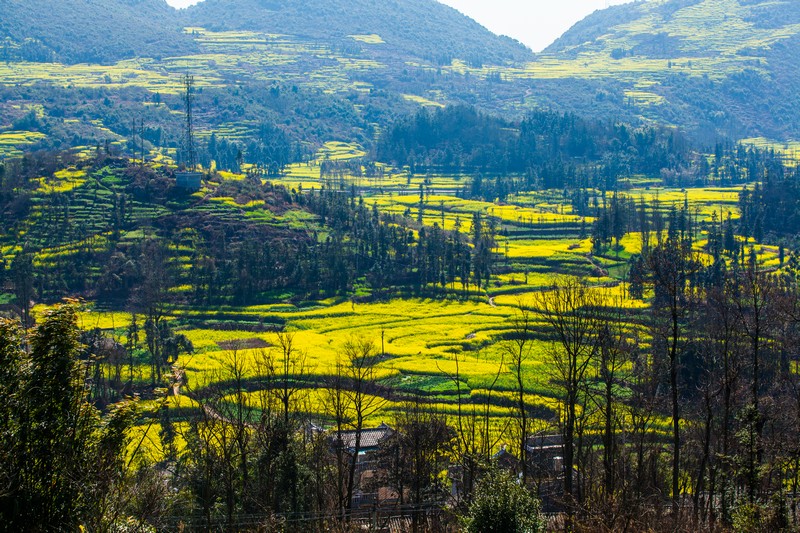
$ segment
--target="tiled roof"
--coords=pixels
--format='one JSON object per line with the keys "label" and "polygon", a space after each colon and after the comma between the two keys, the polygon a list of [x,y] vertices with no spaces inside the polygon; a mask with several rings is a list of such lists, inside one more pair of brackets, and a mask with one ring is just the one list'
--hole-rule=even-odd
{"label": "tiled roof", "polygon": [[555,449],[556,448],[563,448],[563,437],[560,435],[548,435],[540,434],[529,437],[527,441],[527,446],[530,451]]}
{"label": "tiled roof", "polygon": [[[376,449],[383,440],[393,433],[393,429],[386,424],[382,423],[381,425],[375,428],[365,429],[361,430],[360,449],[362,451]],[[341,440],[344,448],[351,450],[355,448],[357,431],[347,431],[341,433]],[[336,440],[337,436],[334,434],[332,439]]]}

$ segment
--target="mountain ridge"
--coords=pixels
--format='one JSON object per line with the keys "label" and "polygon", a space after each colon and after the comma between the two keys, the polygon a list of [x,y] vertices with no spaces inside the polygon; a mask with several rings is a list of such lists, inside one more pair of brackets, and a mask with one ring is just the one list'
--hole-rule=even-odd
{"label": "mountain ridge", "polygon": [[[454,58],[464,59],[473,63],[519,61],[531,58],[533,53],[523,45],[507,37],[496,35],[469,17],[446,5],[430,0],[379,1],[373,0],[353,0],[346,2],[325,0],[240,0],[233,2],[222,0],[205,0],[182,11],[183,18],[190,25],[202,26],[214,30],[247,30],[303,36],[320,39],[340,39],[359,34],[374,34],[380,36],[384,43],[421,58],[447,63]],[[412,27],[407,21],[414,21],[416,27]]]}
{"label": "mountain ridge", "polygon": [[210,0],[179,10],[167,4],[165,0],[62,0],[56,3],[45,0],[1,0],[3,16],[0,20],[0,44],[4,44],[2,60],[57,61],[67,63],[106,63],[139,57],[165,57],[197,52],[197,45],[182,31],[185,26],[201,26],[216,30],[251,30],[308,37],[321,40],[337,41],[355,34],[379,34],[398,53],[433,61],[448,62],[456,57],[473,63],[519,61],[530,58],[533,54],[523,45],[509,38],[495,35],[472,19],[449,7],[432,0],[389,1],[357,0],[346,2],[335,0],[242,0],[232,1]]}

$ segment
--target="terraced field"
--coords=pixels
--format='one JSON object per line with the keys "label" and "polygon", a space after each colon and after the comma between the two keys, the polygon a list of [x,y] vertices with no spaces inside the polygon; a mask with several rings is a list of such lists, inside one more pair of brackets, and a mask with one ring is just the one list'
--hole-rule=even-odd
{"label": "terraced field", "polygon": [[[463,199],[455,195],[469,176],[417,175],[384,166],[384,177],[369,179],[344,173],[345,189],[355,185],[366,203],[382,213],[405,216],[417,233],[423,227],[458,231],[468,240],[476,213],[496,226],[496,270],[485,290],[447,288],[439,298],[402,297],[373,301],[369,291],[356,290],[357,298],[335,297],[319,301],[300,301],[292,294],[276,294],[272,302],[249,307],[172,305],[167,312],[167,319],[194,344],[194,353],[182,355],[176,362],[185,376],[183,392],[170,400],[178,413],[189,413],[195,406],[187,394],[195,394],[222,378],[233,350],[246,362],[245,376],[258,389],[260,363],[276,353],[276,328],[293,334],[295,349],[306,358],[304,409],[323,422],[326,416],[325,391],[347,340],[362,338],[373,343],[380,356],[376,374],[386,395],[369,422],[391,419],[393,411],[402,407],[403,394],[420,394],[454,417],[460,401],[469,405],[487,405],[497,432],[511,414],[509,398],[514,386],[503,347],[519,305],[531,306],[537,293],[549,290],[555,275],[576,275],[602,291],[609,305],[644,310],[646,303],[628,298],[624,278],[629,258],[640,250],[642,237],[634,232],[623,237],[618,248],[601,256],[591,255],[592,243],[584,233],[595,220],[575,215],[560,191],[542,191],[513,196],[501,204]],[[10,258],[20,251],[13,242],[51,241],[60,228],[44,222],[49,220],[48,198],[70,197],[71,215],[75,224],[94,236],[89,240],[63,232],[60,244],[41,249],[34,258],[37,265],[59,265],[90,248],[102,251],[108,244],[107,226],[116,180],[111,169],[91,174],[71,168],[42,181],[29,224],[19,228],[17,236],[3,241],[2,254]],[[720,213],[736,213],[740,189],[717,187],[681,190],[649,185],[629,188],[624,194],[666,213],[675,206],[686,206],[701,227]],[[300,209],[276,214],[262,201],[242,203],[234,198],[208,194],[219,184],[209,183],[208,188],[186,199],[187,212],[208,213],[220,220],[250,220],[268,226],[323,230],[315,217]],[[550,340],[544,327],[539,327],[531,358],[525,364],[529,395],[542,425],[552,422],[558,409],[549,369]],[[329,142],[310,163],[292,166],[279,182],[290,188],[312,189],[327,185],[319,174],[324,161],[356,164],[365,153],[358,145]],[[88,305],[80,320],[83,329],[103,329],[124,345],[132,316],[128,313]],[[144,386],[154,378],[145,350],[140,350],[134,361],[121,363],[121,374]],[[174,266],[184,270],[191,268],[193,252],[189,233],[174,250]],[[766,269],[778,267],[778,249],[772,246],[755,245],[757,262]],[[152,221],[166,213],[165,209],[143,203],[130,206],[130,216]],[[120,235],[121,240],[134,243],[145,236],[141,231]],[[244,180],[244,176],[224,172],[219,180]],[[697,250],[703,254],[704,234],[696,235]],[[140,430],[157,432],[159,424],[150,422]],[[188,286],[172,288],[175,294],[192,289]]]}
{"label": "terraced field", "polygon": [[24,148],[28,145],[33,145],[45,138],[47,136],[39,132],[21,131],[0,131],[0,158],[8,158],[21,156]]}
{"label": "terraced field", "polygon": [[[389,419],[407,393],[421,394],[453,416],[460,400],[472,405],[485,402],[497,428],[508,418],[512,379],[503,351],[517,308],[551,286],[554,274],[576,276],[605,292],[608,302],[639,310],[646,304],[627,298],[624,281],[630,258],[641,250],[642,234],[626,234],[617,248],[596,256],[588,233],[595,219],[577,214],[561,191],[539,191],[513,196],[500,203],[461,199],[473,175],[421,174],[381,164],[362,166],[370,147],[340,139],[320,144],[314,158],[291,165],[274,181],[294,192],[332,188],[356,192],[370,208],[406,221],[412,236],[436,226],[469,241],[476,215],[494,226],[495,271],[485,289],[442,287],[436,299],[421,299],[398,293],[396,298],[375,300],[365,281],[356,285],[353,297],[300,302],[295,294],[276,293],[269,303],[246,307],[173,305],[166,318],[193,343],[194,352],[177,360],[185,376],[184,391],[170,400],[179,413],[197,408],[188,395],[215,383],[234,349],[246,358],[248,380],[258,381],[257,363],[275,351],[275,328],[294,334],[297,349],[307,357],[305,410],[324,421],[326,388],[346,341],[355,337],[372,341],[379,351],[378,376],[386,394],[370,423]],[[678,78],[720,83],[747,70],[766,75],[768,66],[762,53],[800,31],[800,26],[761,27],[748,20],[748,11],[734,0],[704,0],[664,18],[656,1],[637,6],[645,15],[587,43],[578,43],[541,55],[527,64],[479,65],[457,57],[442,65],[417,60],[401,62],[384,52],[388,45],[379,34],[353,34],[340,46],[295,36],[243,31],[212,31],[198,27],[185,29],[201,48],[196,55],[122,61],[112,65],[37,63],[0,63],[0,84],[31,87],[43,81],[62,87],[147,90],[150,97],[181,93],[180,74],[192,72],[199,90],[229,87],[232,80],[303,87],[323,93],[352,96],[379,90],[397,79],[436,79],[436,83],[403,85],[397,100],[435,109],[451,102],[465,80],[498,84],[475,96],[521,114],[539,105],[538,83],[556,81],[595,82],[611,78],[618,86],[609,94],[649,120],[675,102],[669,83]],[[112,233],[109,227],[121,184],[111,168],[91,175],[74,167],[40,179],[27,220],[2,237],[0,252],[8,261],[21,252],[22,242],[37,248],[33,264],[52,267],[76,263],[82,254],[110,249]],[[245,180],[245,175],[222,171],[201,191],[166,206],[138,199],[125,208],[128,222],[142,222],[142,228],[113,237],[130,246],[143,241],[153,224],[178,206],[190,215],[211,215],[219,223],[246,220],[265,226],[306,231],[324,239],[327,231],[317,218],[300,208],[275,213],[264,200],[248,201],[212,193],[224,182]],[[737,215],[740,188],[669,189],[658,176],[635,176],[621,182],[622,194],[666,214],[675,206],[685,206],[696,222],[695,244],[701,255],[709,222]],[[548,367],[549,340],[542,327],[524,371],[529,378],[529,402],[537,407],[539,425],[553,422],[558,408]],[[101,328],[124,344],[132,315],[89,303],[81,321],[85,329]],[[198,139],[205,144],[214,132],[217,138],[245,143],[259,127],[259,122],[231,120],[199,127]],[[44,133],[12,129],[10,122],[0,127],[0,159],[20,155],[24,148],[48,139]],[[797,165],[799,143],[756,137],[743,140],[743,145],[775,149],[791,167]],[[121,371],[142,386],[154,380],[143,348],[133,360],[122,364]],[[121,147],[128,139],[110,121],[92,120],[84,124],[98,137]],[[173,267],[187,273],[193,262],[192,231],[174,247]],[[766,269],[779,267],[777,246],[754,245],[757,263]],[[663,54],[641,52],[642,35],[658,36],[676,45]],[[14,102],[13,116],[45,117],[44,105]],[[156,168],[173,163],[175,148],[155,148],[149,155]],[[174,296],[186,295],[192,287],[181,285],[170,289]],[[70,224],[56,223],[66,205]],[[157,422],[148,430],[157,438]],[[728,15],[717,24],[720,11]]]}

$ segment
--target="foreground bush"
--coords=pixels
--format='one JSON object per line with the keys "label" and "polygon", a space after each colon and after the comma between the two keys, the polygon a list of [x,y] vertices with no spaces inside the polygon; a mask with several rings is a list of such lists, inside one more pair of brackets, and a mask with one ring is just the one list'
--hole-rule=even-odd
{"label": "foreground bush", "polygon": [[466,531],[470,533],[540,533],[545,531],[545,523],[540,511],[539,501],[535,498],[507,472],[498,470],[489,473],[478,486],[475,497],[465,520]]}

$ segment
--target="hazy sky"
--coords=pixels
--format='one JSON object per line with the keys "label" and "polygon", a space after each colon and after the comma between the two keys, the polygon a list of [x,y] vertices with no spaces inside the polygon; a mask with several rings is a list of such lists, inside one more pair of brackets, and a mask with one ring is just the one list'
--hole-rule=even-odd
{"label": "hazy sky", "polygon": [[540,51],[560,36],[574,24],[596,10],[612,5],[626,3],[632,0],[440,0],[474,19],[495,33],[507,35],[516,39],[531,47],[535,51]]}
{"label": "hazy sky", "polygon": [[[535,51],[539,51],[551,43],[575,23],[594,11],[612,5],[626,3],[632,0],[439,0],[457,9],[474,19],[495,33],[511,36],[529,46]],[[181,8],[196,3],[200,0],[166,0],[171,5]]]}

